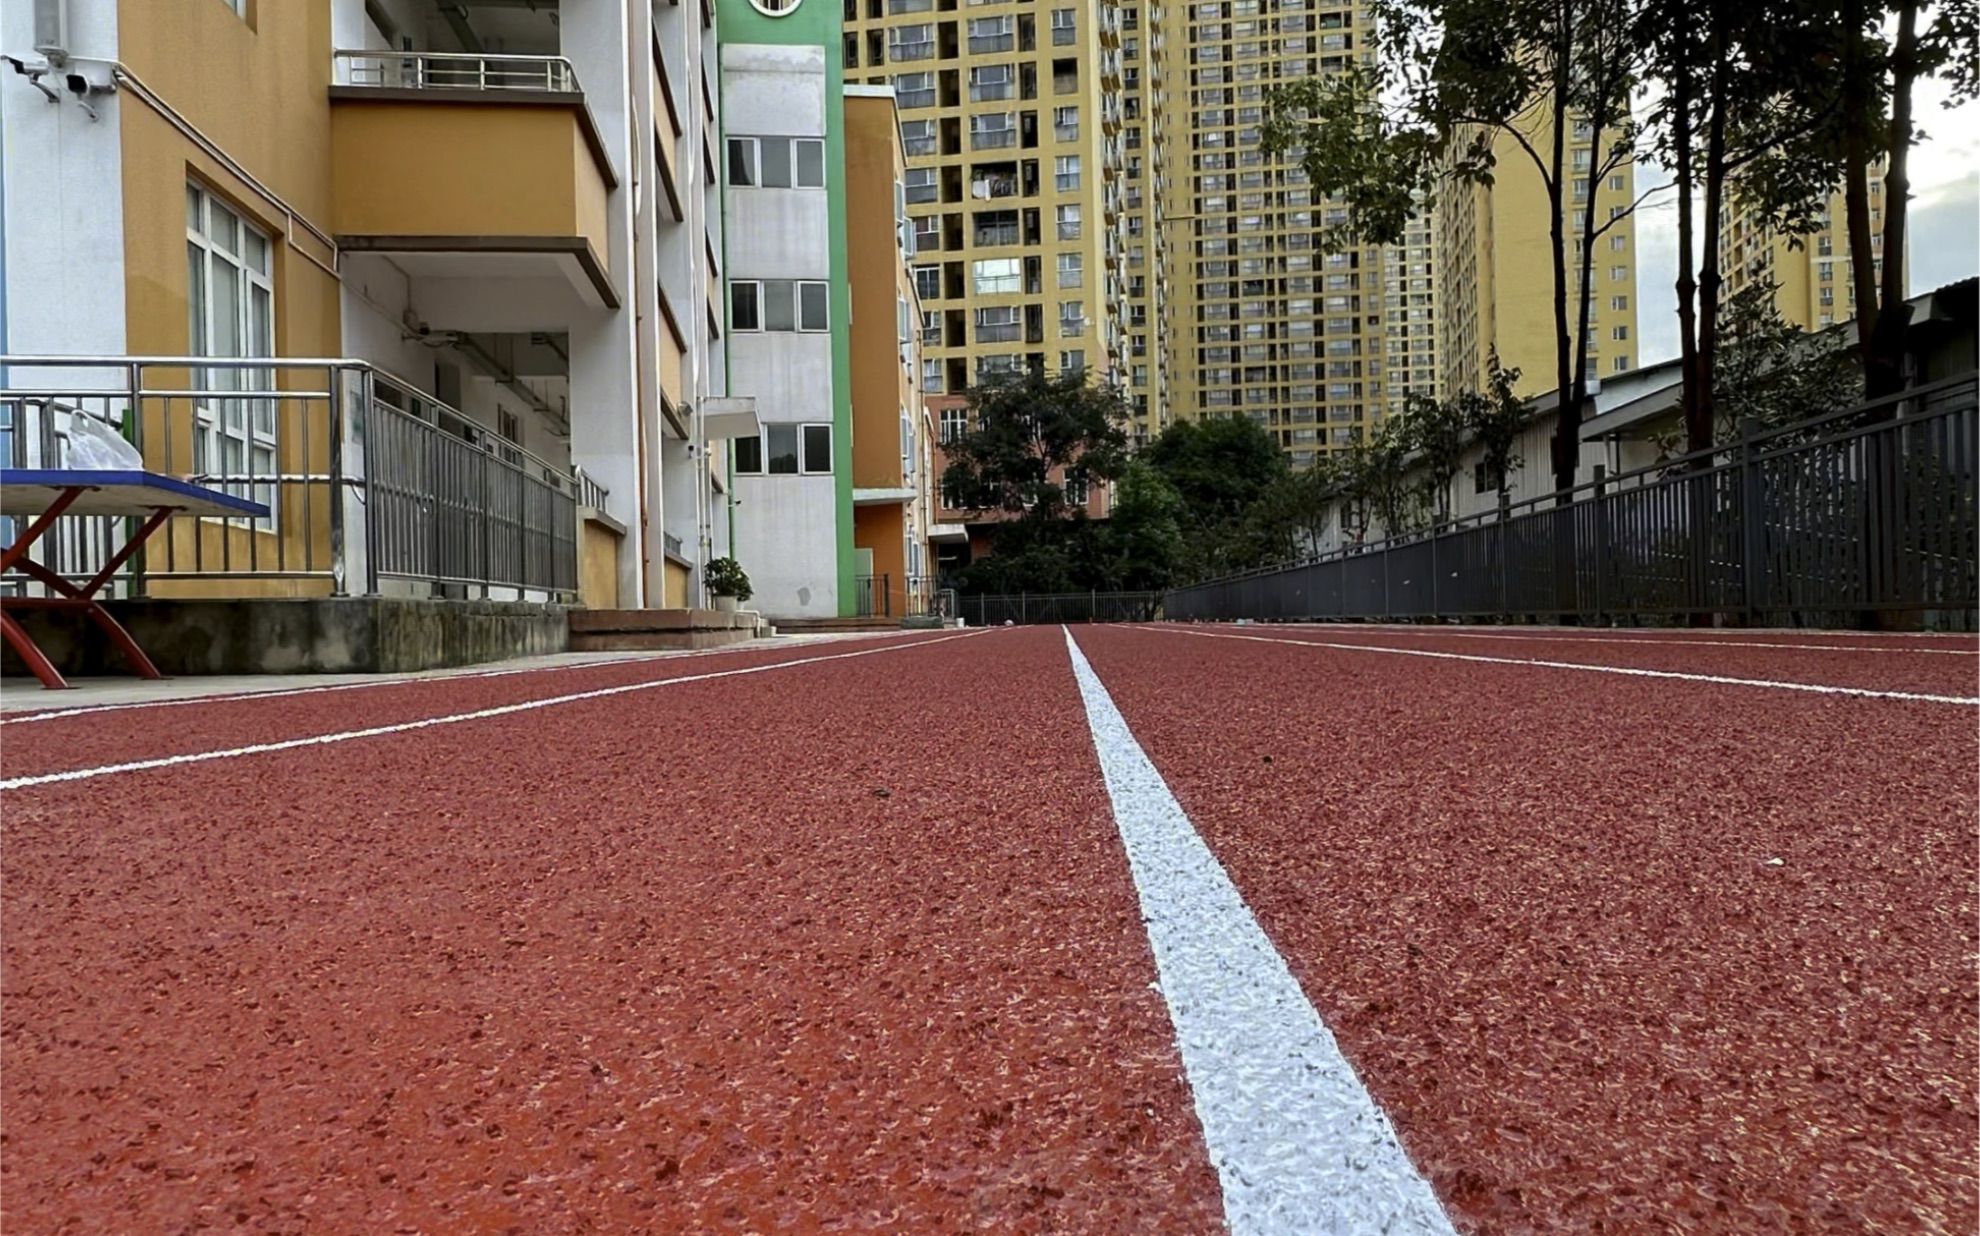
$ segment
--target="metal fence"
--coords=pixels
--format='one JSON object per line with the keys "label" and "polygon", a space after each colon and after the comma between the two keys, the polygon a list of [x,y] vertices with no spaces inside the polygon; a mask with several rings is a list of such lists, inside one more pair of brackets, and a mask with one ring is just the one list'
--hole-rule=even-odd
{"label": "metal fence", "polygon": [[854,579],[855,614],[860,617],[879,617],[892,616],[893,610],[889,584],[890,578],[887,573],[873,575],[856,575]]}
{"label": "metal fence", "polygon": [[1551,496],[1504,507],[1499,512],[1269,570],[1218,579],[1167,593],[1164,610],[1171,619],[1619,618],[1724,614],[1750,622],[1832,623],[1866,611],[1936,611],[1944,622],[1970,627],[1980,594],[1976,557],[1976,385],[1971,374],[1771,431],[1747,426],[1739,441],[1718,450],[1579,486],[1564,505]]}
{"label": "metal fence", "polygon": [[1001,626],[1007,622],[1017,624],[1040,624],[1149,621],[1161,615],[1163,593],[1151,592],[1105,592],[992,594],[963,595],[958,598],[959,616],[970,626]]}
{"label": "metal fence", "polygon": [[[113,595],[142,595],[163,582],[211,595],[214,586],[258,595],[369,594],[555,599],[575,597],[578,573],[577,506],[602,504],[606,493],[587,477],[537,458],[445,405],[354,360],[0,357],[0,460],[21,467],[63,467],[71,417],[90,416],[110,426],[139,448],[150,467],[269,504],[269,519],[173,518],[116,581]],[[125,535],[122,518],[73,519],[35,555],[49,570],[73,579],[88,579]],[[16,593],[39,590],[11,576],[0,585]]]}

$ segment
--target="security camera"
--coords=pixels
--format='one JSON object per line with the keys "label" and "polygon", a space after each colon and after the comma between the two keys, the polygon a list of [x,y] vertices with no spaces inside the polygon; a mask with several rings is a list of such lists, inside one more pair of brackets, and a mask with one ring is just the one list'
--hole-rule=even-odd
{"label": "security camera", "polygon": [[69,73],[64,76],[64,82],[68,90],[78,96],[86,96],[92,87],[86,77],[79,73]]}

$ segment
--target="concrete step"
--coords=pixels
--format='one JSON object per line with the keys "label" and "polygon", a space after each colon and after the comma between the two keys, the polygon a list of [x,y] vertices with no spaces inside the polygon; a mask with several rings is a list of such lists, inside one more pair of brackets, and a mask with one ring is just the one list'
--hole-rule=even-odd
{"label": "concrete step", "polygon": [[774,619],[779,634],[812,634],[862,632],[895,631],[902,629],[902,620],[897,617],[797,617]]}
{"label": "concrete step", "polygon": [[569,616],[570,650],[580,652],[609,651],[690,650],[737,644],[774,632],[756,613],[677,608],[663,609],[571,610]]}

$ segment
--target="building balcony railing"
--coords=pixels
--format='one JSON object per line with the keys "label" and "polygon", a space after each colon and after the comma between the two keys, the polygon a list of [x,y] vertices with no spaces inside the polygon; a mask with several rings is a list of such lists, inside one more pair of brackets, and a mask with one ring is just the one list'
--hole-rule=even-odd
{"label": "building balcony railing", "polygon": [[563,56],[526,56],[423,52],[385,52],[373,50],[336,50],[333,83],[339,86],[411,90],[508,90],[556,93],[578,93],[580,89],[572,64]]}
{"label": "building balcony railing", "polygon": [[[25,467],[64,467],[72,418],[93,416],[135,444],[149,468],[268,504],[268,519],[172,518],[116,582],[119,595],[374,595],[570,599],[578,592],[578,509],[606,507],[608,493],[583,473],[533,455],[458,411],[358,360],[270,358],[0,356],[0,462]],[[85,517],[47,541],[43,565],[63,576],[89,578],[120,541],[118,521]]]}

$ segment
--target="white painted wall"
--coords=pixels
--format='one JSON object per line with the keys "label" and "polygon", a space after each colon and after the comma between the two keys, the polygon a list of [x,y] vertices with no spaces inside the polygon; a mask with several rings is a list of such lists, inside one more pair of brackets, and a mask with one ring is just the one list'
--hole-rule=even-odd
{"label": "white painted wall", "polygon": [[836,616],[838,612],[834,477],[829,475],[811,476],[778,475],[736,477],[737,501],[735,556],[751,579],[754,596],[749,606],[770,617]]}
{"label": "white painted wall", "polygon": [[[87,354],[113,356],[125,352],[126,330],[120,116],[124,106],[144,106],[124,94],[94,95],[89,101],[99,117],[93,122],[53,73],[44,79],[62,98],[52,103],[25,78],[8,68],[0,76],[0,151],[4,151],[4,249],[6,328],[0,351],[18,354]],[[69,55],[111,61],[119,55],[115,0],[69,0]],[[12,1],[0,5],[0,49],[28,60],[34,43],[32,4]],[[155,209],[183,214],[182,202],[155,203]],[[15,382],[31,380],[17,369],[11,376]]]}

